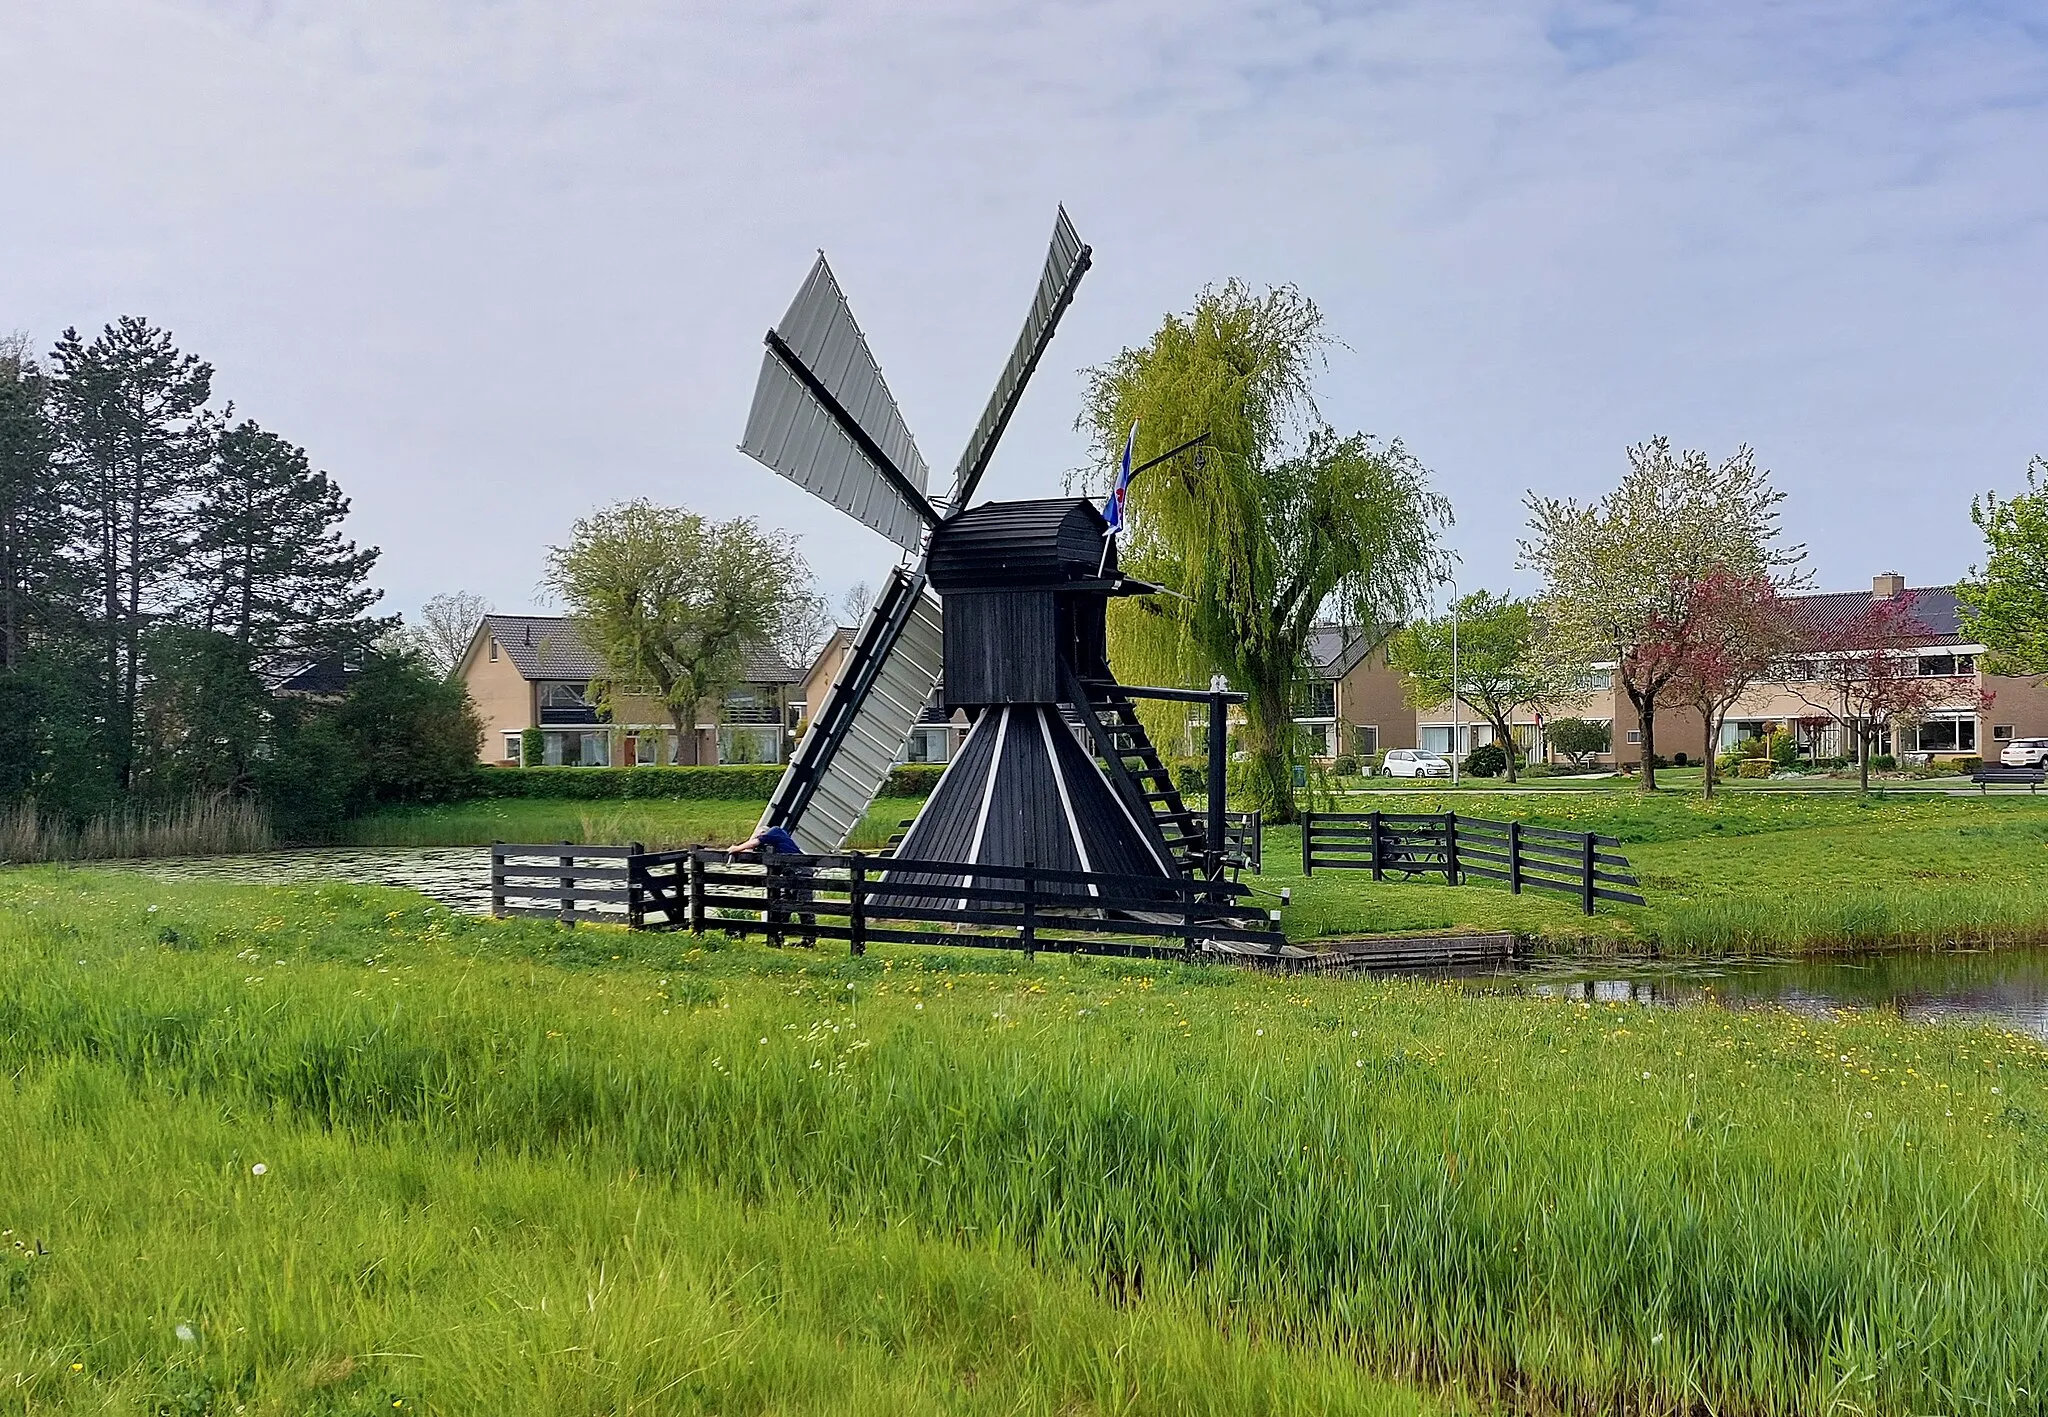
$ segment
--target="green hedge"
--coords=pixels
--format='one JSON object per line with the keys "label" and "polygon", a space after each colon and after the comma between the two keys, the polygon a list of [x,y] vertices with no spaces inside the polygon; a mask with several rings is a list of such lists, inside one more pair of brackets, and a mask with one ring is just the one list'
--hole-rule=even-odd
{"label": "green hedge", "polygon": [[[640,766],[628,768],[570,767],[479,767],[467,796],[474,798],[526,798],[567,800],[700,799],[767,801],[784,771],[775,764],[734,764],[713,766]],[[940,765],[904,764],[892,770],[883,789],[889,797],[928,797],[943,770]]]}
{"label": "green hedge", "polygon": [[906,763],[893,768],[885,782],[884,794],[893,797],[919,798],[931,795],[944,769],[944,764],[910,764]]}
{"label": "green hedge", "polygon": [[484,767],[475,772],[472,796],[480,798],[530,798],[580,800],[657,799],[709,799],[767,801],[782,773],[780,765],[676,766],[641,766],[629,768],[569,767]]}

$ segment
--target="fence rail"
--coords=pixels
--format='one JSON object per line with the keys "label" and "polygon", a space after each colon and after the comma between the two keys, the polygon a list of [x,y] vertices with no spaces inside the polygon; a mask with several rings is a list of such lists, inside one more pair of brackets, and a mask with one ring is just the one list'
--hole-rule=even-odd
{"label": "fence rail", "polygon": [[909,860],[860,853],[826,856],[744,853],[708,848],[663,852],[562,844],[493,846],[492,913],[623,924],[638,928],[760,934],[776,945],[792,938],[845,940],[856,955],[872,943],[956,944],[1021,950],[1192,958],[1209,941],[1277,953],[1284,946],[1276,912],[1248,903],[1252,888],[1234,882]]}
{"label": "fence rail", "polygon": [[543,845],[493,844],[491,862],[491,899],[493,916],[536,916],[571,922],[581,921],[640,925],[634,890],[634,861],[645,854],[638,843],[621,846],[592,846],[563,842]]}
{"label": "fence rail", "polygon": [[1373,812],[1349,814],[1306,812],[1302,818],[1302,863],[1304,876],[1319,868],[1371,870],[1376,881],[1390,874],[1440,873],[1454,886],[1471,877],[1503,881],[1517,894],[1529,887],[1578,895],[1585,914],[1594,914],[1596,901],[1641,905],[1647,902],[1635,889],[1640,884],[1625,856],[1608,849],[1621,845],[1615,838],[1459,815]]}

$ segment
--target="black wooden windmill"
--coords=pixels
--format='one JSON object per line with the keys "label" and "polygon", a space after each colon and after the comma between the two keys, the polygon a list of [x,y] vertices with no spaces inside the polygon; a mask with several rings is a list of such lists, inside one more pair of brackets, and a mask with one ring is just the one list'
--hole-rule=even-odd
{"label": "black wooden windmill", "polygon": [[1022,332],[943,497],[928,495],[928,471],[822,253],[784,318],[771,330],[742,450],[895,542],[915,560],[893,569],[762,817],[761,828],[781,826],[815,855],[838,851],[867,811],[942,682],[944,707],[971,715],[970,732],[898,848],[903,859],[1169,877],[1196,870],[1221,832],[1219,811],[1206,830],[1189,812],[1136,717],[1130,692],[1207,700],[1208,695],[1123,689],[1113,681],[1104,650],[1108,598],[1155,589],[1121,575],[1102,512],[1084,497],[971,504],[999,440],[1091,259],[1061,209],[1042,276]]}

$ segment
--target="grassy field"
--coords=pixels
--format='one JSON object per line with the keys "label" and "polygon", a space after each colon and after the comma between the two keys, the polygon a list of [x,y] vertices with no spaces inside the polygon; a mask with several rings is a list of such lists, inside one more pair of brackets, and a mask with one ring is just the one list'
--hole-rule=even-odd
{"label": "grassy field", "polygon": [[31,868],[0,875],[0,1229],[0,1384],[10,1410],[222,1412],[957,1411],[1047,1412],[1435,1411],[2035,1412],[2048,1380],[2048,1050],[2008,1035],[1890,1021],[1466,998],[1445,985],[1274,980],[1230,971],[899,950],[865,957],[460,917],[405,893],[362,888],[172,886],[124,873]]}
{"label": "grassy field", "polygon": [[1425,793],[1372,799],[1386,810],[1456,811],[1614,836],[1636,869],[1649,905],[1639,908],[1602,904],[1594,918],[1581,915],[1571,897],[1550,893],[1511,894],[1496,882],[1447,887],[1438,877],[1374,884],[1365,872],[1319,872],[1307,881],[1299,876],[1298,828],[1277,828],[1268,837],[1265,884],[1294,888],[1288,931],[1298,937],[1455,928],[1517,931],[1558,948],[1713,953],[2012,943],[2048,939],[2048,801],[2024,797],[1971,797],[1733,794],[1706,805],[1696,796],[1579,793],[1567,796]]}
{"label": "grassy field", "polygon": [[[567,840],[587,844],[619,844],[636,840],[654,851],[694,845],[726,845],[746,838],[753,830],[765,803],[725,800],[574,801],[543,799],[496,799],[389,810],[354,819],[345,828],[343,844],[373,846],[481,845],[499,841],[533,843]],[[859,848],[879,847],[922,805],[921,799],[879,798],[852,844]]]}

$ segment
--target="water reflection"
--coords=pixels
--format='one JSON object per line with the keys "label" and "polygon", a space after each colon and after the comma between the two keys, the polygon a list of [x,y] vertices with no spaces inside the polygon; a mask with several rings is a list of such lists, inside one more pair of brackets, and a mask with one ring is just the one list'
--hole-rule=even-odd
{"label": "water reflection", "polygon": [[1999,950],[1893,953],[1800,960],[1733,960],[1680,963],[1646,960],[1535,963],[1519,968],[1422,972],[1438,978],[1458,978],[1474,993],[1512,993],[1574,1001],[1674,1006],[1777,1007],[1812,1015],[1843,1009],[1881,1010],[1914,1022],[1964,1021],[1988,1023],[2048,1041],[2048,948],[2013,948]]}

